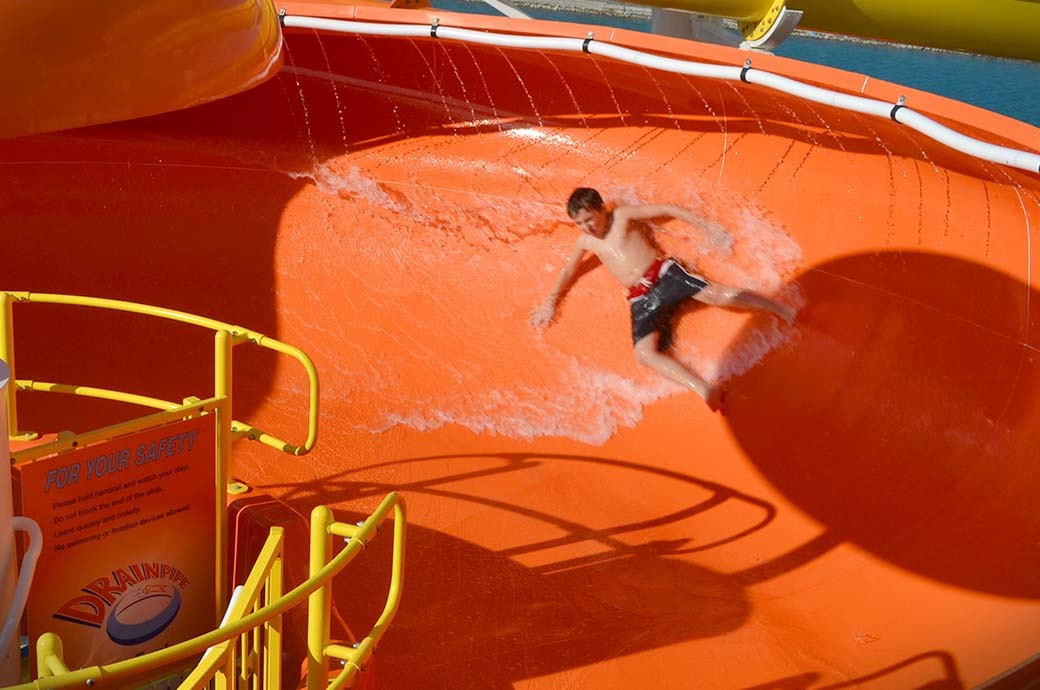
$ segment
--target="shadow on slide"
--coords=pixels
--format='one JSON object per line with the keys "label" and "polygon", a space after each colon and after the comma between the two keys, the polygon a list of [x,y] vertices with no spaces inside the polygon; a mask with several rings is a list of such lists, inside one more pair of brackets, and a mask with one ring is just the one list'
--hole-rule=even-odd
{"label": "shadow on slide", "polygon": [[780,491],[836,534],[895,565],[955,586],[1011,597],[1040,597],[1039,560],[1035,546],[1040,520],[1034,504],[1040,492],[1040,469],[1034,459],[1040,440],[1036,351],[1029,343],[1029,322],[1040,295],[1015,279],[968,261],[928,253],[891,252],[846,257],[816,267],[797,279],[807,299],[794,341],[769,353],[759,364],[731,382],[729,425],[749,458]]}

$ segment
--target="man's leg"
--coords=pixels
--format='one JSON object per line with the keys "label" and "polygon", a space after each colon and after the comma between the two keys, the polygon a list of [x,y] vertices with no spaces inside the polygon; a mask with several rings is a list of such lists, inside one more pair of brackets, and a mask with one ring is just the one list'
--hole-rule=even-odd
{"label": "man's leg", "polygon": [[789,324],[794,321],[795,310],[755,292],[721,285],[709,284],[693,297],[698,301],[715,306],[729,307],[770,312],[785,320]]}
{"label": "man's leg", "polygon": [[718,410],[721,405],[721,392],[718,388],[711,385],[670,356],[658,350],[660,334],[655,331],[637,341],[635,345],[636,359],[642,364],[656,371],[670,380],[685,386],[697,392],[707,403],[712,410]]}

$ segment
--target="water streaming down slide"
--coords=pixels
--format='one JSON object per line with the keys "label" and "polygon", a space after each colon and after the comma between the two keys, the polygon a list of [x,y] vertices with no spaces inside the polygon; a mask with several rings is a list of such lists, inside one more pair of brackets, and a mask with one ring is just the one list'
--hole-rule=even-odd
{"label": "water streaming down slide", "polygon": [[[972,159],[897,124],[796,100],[759,87],[670,74],[587,55],[287,30],[283,71],[260,88],[194,109],[121,124],[6,141],[0,147],[0,185],[13,222],[4,275],[11,288],[134,299],[240,323],[306,349],[323,377],[320,449],[302,459],[275,458],[255,446],[236,449],[236,476],[300,512],[330,502],[344,518],[370,510],[387,490],[401,490],[410,504],[409,566],[404,602],[372,669],[384,688],[655,687],[768,689],[973,687],[1031,657],[1040,628],[1038,415],[1037,314],[1031,240],[1040,222],[1040,177]],[[576,185],[594,185],[615,201],[681,203],[697,208],[736,236],[732,254],[717,251],[695,228],[661,222],[661,245],[717,280],[769,293],[800,309],[797,324],[702,307],[682,313],[676,333],[678,356],[731,390],[726,418],[634,363],[624,296],[603,270],[589,264],[546,331],[531,329],[527,315],[547,293],[576,236],[561,206]],[[86,318],[55,306],[19,320],[19,378],[47,368],[50,378],[117,387],[134,370],[133,390],[172,397],[208,387],[207,342],[142,328],[133,317]],[[757,55],[758,68],[907,103],[972,135],[1037,150],[1038,130],[970,107],[832,70]],[[236,363],[236,416],[291,437],[307,393],[299,371],[245,351]],[[340,628],[359,627],[375,617],[383,591],[378,553],[339,594]],[[119,414],[115,406],[26,398],[22,426],[48,431],[70,414],[86,427]],[[739,65],[742,52],[617,31],[600,39]],[[584,37],[583,27],[439,14],[441,23]],[[398,12],[365,8],[361,18],[402,20]],[[134,340],[111,357],[116,328]],[[335,8],[299,5],[290,12],[336,14]]]}

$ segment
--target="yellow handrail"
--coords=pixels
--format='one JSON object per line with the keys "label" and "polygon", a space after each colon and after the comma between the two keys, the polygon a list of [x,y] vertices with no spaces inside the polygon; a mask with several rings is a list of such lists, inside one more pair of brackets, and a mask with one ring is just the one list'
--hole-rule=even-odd
{"label": "yellow handrail", "polygon": [[52,441],[25,448],[11,453],[11,459],[16,463],[28,461],[99,442],[151,427],[169,423],[197,415],[214,413],[226,405],[223,398],[214,397],[204,400],[194,400],[169,409],[124,422],[77,434],[60,435]]}
{"label": "yellow handrail", "polygon": [[[244,328],[184,312],[123,301],[74,296],[0,291],[0,358],[10,363],[15,386],[8,386],[9,436],[15,436],[18,430],[14,391],[41,391],[92,397],[153,408],[158,411],[135,419],[77,434],[62,432],[54,440],[12,452],[12,462],[29,461],[198,415],[215,415],[217,432],[217,478],[226,480],[229,443],[236,438],[248,437],[297,456],[308,452],[316,444],[319,390],[316,369],[308,356],[296,348]],[[189,659],[200,658],[200,663],[181,688],[197,690],[207,686],[217,690],[278,690],[281,675],[282,613],[318,592],[328,593],[331,580],[352,560],[393,511],[395,522],[391,582],[384,610],[369,634],[351,650],[329,642],[328,610],[320,620],[309,620],[308,635],[320,630],[326,680],[329,658],[343,659],[346,669],[333,684],[336,688],[348,686],[360,671],[385,632],[398,607],[403,577],[405,519],[404,502],[397,494],[389,494],[369,519],[355,527],[334,522],[327,506],[318,511],[328,517],[320,542],[310,550],[324,554],[321,566],[312,568],[309,579],[286,594],[282,594],[281,533],[275,527],[241,593],[228,609],[226,620],[217,629],[144,656],[70,671],[63,662],[61,639],[50,633],[41,636],[37,644],[39,679],[6,690],[76,689],[83,685],[112,687],[168,670]],[[138,394],[89,386],[15,378],[12,306],[15,302],[47,303],[108,309],[159,317],[214,330],[214,394],[206,399],[190,397],[178,403]],[[251,425],[231,419],[232,347],[247,341],[293,357],[304,366],[310,385],[307,440],[295,446]],[[226,516],[218,510],[217,605],[223,610],[223,554]],[[348,543],[329,560],[332,536],[348,537]]]}
{"label": "yellow handrail", "polygon": [[[216,677],[219,686],[225,687],[234,681],[234,671],[237,665],[245,681],[255,679],[259,686],[270,689],[281,675],[281,615],[252,630],[263,630],[250,639],[249,631],[240,638],[242,649],[238,654],[232,639],[209,648],[198,665],[180,685],[178,690],[200,690]],[[237,590],[221,627],[225,627],[231,621],[239,620],[245,616],[247,611],[255,612],[261,608],[261,594],[263,607],[269,605],[282,596],[283,571],[282,566],[284,529],[273,526],[245,583]],[[260,659],[260,664],[248,663],[253,658]]]}
{"label": "yellow handrail", "polygon": [[[319,387],[316,368],[310,358],[301,350],[255,331],[216,320],[176,310],[120,300],[70,295],[6,291],[0,293],[0,358],[8,364],[15,378],[12,304],[17,303],[44,303],[98,308],[157,317],[197,326],[214,331],[216,343],[215,397],[230,397],[230,349],[240,343],[249,342],[294,358],[301,363],[308,377],[309,385],[308,434],[303,444],[295,445],[242,422],[232,421],[233,438],[247,437],[288,453],[299,456],[311,451],[317,440],[319,396]],[[8,435],[14,439],[19,435],[15,394],[17,390],[44,390],[90,396],[160,408],[176,406],[174,403],[128,393],[68,384],[41,384],[30,381],[19,381],[17,386],[8,386]]]}
{"label": "yellow handrail", "polygon": [[[85,685],[102,690],[105,684],[145,674],[191,657],[246,634],[278,617],[319,590],[326,590],[331,579],[353,560],[393,510],[395,522],[393,553],[394,563],[392,578],[383,615],[373,630],[354,651],[356,671],[349,667],[344,673],[354,677],[382,635],[399,604],[402,583],[405,524],[405,507],[403,499],[394,492],[385,497],[378,508],[359,526],[345,546],[323,567],[294,589],[259,609],[212,631],[152,653],[100,666],[93,666],[10,687],[3,690],[79,690]],[[53,637],[51,650],[47,656],[52,668],[61,668],[59,640],[55,651]],[[278,677],[269,677],[270,685],[263,688],[242,683],[241,688],[254,687],[258,690],[278,690]],[[316,621],[308,620],[308,628],[313,631]]]}
{"label": "yellow handrail", "polygon": [[[350,686],[374,651],[396,613],[399,604],[403,582],[405,538],[405,517],[403,500],[385,500],[365,522],[351,525],[334,521],[332,511],[326,506],[316,506],[311,513],[311,544],[310,560],[312,572],[320,568],[327,561],[333,535],[346,538],[348,547],[366,546],[390,511],[394,510],[394,536],[390,585],[385,606],[369,634],[352,649],[329,643],[331,591],[328,585],[316,590],[310,597],[308,613],[308,651],[307,690],[339,690]],[[343,661],[344,669],[330,685],[328,681],[328,661],[331,657]]]}
{"label": "yellow handrail", "polygon": [[19,379],[15,383],[18,390],[50,392],[77,395],[133,404],[163,410],[173,409],[180,404],[146,396],[107,389],[71,384],[66,384]]}

